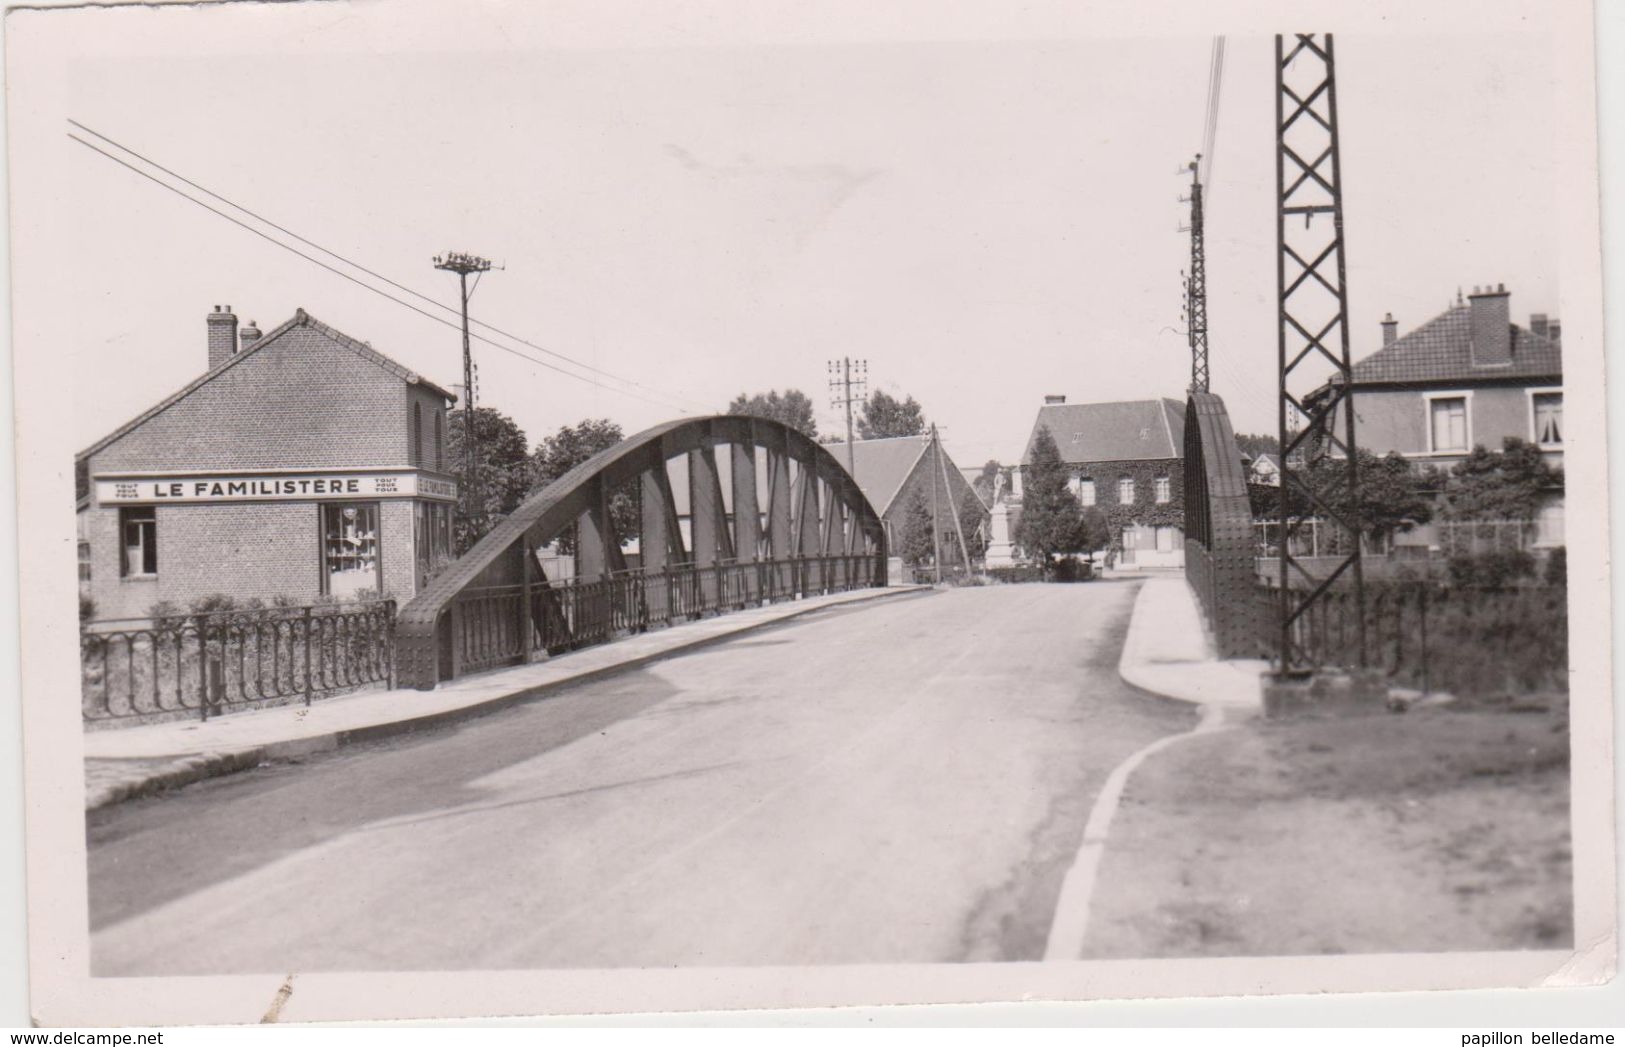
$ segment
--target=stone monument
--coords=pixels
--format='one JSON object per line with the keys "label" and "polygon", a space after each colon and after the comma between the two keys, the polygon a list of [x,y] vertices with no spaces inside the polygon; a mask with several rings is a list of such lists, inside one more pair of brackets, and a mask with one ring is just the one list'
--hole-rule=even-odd
{"label": "stone monument", "polygon": [[995,481],[994,501],[990,522],[990,541],[985,554],[985,566],[991,568],[1015,566],[1018,562],[1010,535],[1010,511],[1008,501],[1008,484],[1006,474],[1001,470]]}

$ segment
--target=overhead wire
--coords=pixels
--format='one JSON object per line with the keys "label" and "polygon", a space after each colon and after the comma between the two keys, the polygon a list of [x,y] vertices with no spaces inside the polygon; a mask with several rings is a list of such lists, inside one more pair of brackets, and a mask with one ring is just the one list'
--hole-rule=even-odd
{"label": "overhead wire", "polygon": [[[656,405],[687,411],[678,401],[709,409],[709,404],[678,394],[665,392],[622,377],[471,317],[469,323],[589,372],[654,395],[654,399],[628,389],[615,388],[514,349],[474,332],[471,337],[502,351],[605,390],[631,396]],[[416,298],[461,317],[459,310],[356,262],[277,223],[69,117],[67,122],[151,167],[251,218],[352,268]],[[191,202],[320,267],[431,320],[460,330],[460,324],[429,313],[299,250],[168,183],[124,159],[70,133],[67,137]]]}

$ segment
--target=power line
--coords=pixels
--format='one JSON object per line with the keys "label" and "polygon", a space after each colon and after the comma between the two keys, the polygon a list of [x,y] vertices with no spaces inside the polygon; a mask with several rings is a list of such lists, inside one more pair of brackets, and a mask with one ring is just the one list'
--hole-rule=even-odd
{"label": "power line", "polygon": [[[90,142],[69,133],[71,139],[112,161],[224,219],[334,274],[438,323],[458,329],[460,325],[398,298],[299,250],[172,185]],[[618,389],[536,358],[478,334],[471,337],[512,355],[605,390],[631,396],[656,405],[687,411],[676,401],[682,401],[709,409],[708,405],[688,397],[664,393],[629,379],[623,378],[480,321],[472,322],[496,334],[617,382],[646,390],[662,399],[652,399],[627,389]],[[332,257],[355,269],[441,309],[455,313],[456,309],[374,271],[308,239],[207,188],[70,118],[70,123],[172,177],[282,233]]]}
{"label": "power line", "polygon": [[1204,123],[1201,180],[1209,186],[1208,196],[1210,202],[1212,193],[1211,187],[1216,138],[1222,95],[1225,37],[1217,36],[1213,40],[1210,52],[1210,65]]}

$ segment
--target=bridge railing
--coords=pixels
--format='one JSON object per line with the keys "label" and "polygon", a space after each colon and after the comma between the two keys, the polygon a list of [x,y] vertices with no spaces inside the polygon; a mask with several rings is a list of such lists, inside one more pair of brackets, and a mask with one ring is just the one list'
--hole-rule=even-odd
{"label": "bridge railing", "polygon": [[620,636],[701,616],[789,599],[820,595],[883,584],[875,556],[854,554],[679,566],[652,572],[630,568],[596,580],[544,583],[522,584],[465,589],[451,602],[451,639],[460,674],[525,663],[540,654],[554,654],[602,643]]}

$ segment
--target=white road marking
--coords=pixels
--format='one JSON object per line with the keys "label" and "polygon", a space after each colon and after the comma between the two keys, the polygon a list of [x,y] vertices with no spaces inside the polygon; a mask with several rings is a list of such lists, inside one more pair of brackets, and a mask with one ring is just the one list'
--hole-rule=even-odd
{"label": "white road marking", "polygon": [[1201,707],[1201,718],[1193,730],[1159,739],[1138,750],[1113,769],[1091,809],[1079,850],[1063,883],[1049,934],[1044,957],[1045,961],[1078,960],[1088,930],[1091,902],[1109,830],[1129,777],[1142,762],[1163,749],[1197,735],[1221,729],[1223,714],[1219,706],[1206,704]]}

